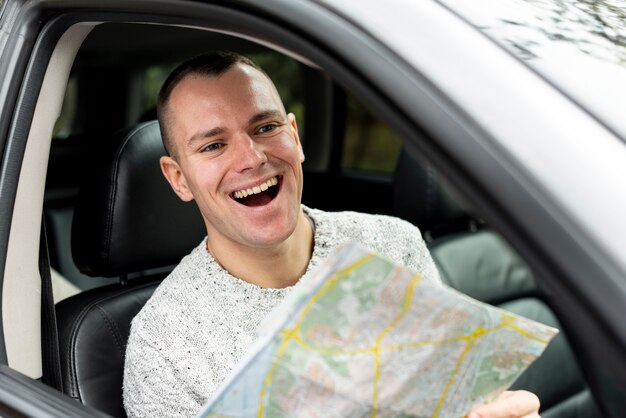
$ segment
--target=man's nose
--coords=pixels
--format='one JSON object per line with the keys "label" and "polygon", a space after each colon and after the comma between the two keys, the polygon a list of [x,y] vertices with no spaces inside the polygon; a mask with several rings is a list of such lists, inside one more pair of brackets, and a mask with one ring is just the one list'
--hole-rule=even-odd
{"label": "man's nose", "polygon": [[234,163],[237,171],[242,171],[255,168],[267,162],[267,157],[263,149],[262,145],[257,142],[249,134],[241,134],[236,138],[235,144]]}

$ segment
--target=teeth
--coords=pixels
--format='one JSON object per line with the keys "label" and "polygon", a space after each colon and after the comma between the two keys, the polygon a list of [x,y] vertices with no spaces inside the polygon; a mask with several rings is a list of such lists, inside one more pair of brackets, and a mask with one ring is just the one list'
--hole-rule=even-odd
{"label": "teeth", "polygon": [[235,198],[240,199],[253,194],[257,194],[262,192],[273,186],[277,185],[278,181],[277,177],[274,177],[259,185],[252,188],[237,191],[233,194]]}

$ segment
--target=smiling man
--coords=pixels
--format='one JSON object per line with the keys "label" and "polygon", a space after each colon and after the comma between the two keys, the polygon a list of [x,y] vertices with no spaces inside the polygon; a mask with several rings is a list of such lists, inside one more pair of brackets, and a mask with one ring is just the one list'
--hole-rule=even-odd
{"label": "smiling man", "polygon": [[295,283],[303,274],[310,258],[313,245],[312,229],[300,205],[303,181],[302,164],[304,157],[298,134],[295,118],[292,114],[287,115],[278,94],[269,78],[250,63],[235,66],[224,73],[214,77],[189,74],[169,89],[163,92],[159,115],[164,119],[162,132],[171,155],[161,158],[162,171],[176,193],[184,201],[195,200],[202,214],[207,230],[207,250],[222,267],[234,276],[264,288],[282,288]]}
{"label": "smiling man", "polygon": [[[190,417],[195,415],[254,342],[260,322],[295,288],[310,280],[313,270],[341,244],[355,239],[377,253],[418,272],[427,279],[439,281],[437,270],[416,226],[397,218],[351,212],[326,212],[301,205],[304,157],[294,114],[287,114],[273,83],[255,63],[240,55],[218,52],[192,58],[173,71],[161,89],[157,110],[163,139],[168,155],[160,159],[162,171],[175,193],[184,201],[195,200],[204,220],[207,236],[174,270],[160,285],[143,309],[133,320],[126,355],[124,378],[124,402],[128,417]],[[536,417],[539,405],[536,396],[523,391],[505,393],[501,400],[474,410],[481,417]]]}

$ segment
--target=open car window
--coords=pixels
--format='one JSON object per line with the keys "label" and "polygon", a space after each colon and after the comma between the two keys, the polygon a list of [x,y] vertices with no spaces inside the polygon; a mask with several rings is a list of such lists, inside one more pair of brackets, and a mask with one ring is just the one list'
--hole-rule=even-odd
{"label": "open car window", "polygon": [[[331,1],[222,4],[174,2],[118,2],[106,5],[0,0],[0,144],[2,163],[0,174],[0,263],[3,285],[1,359],[9,368],[0,373],[2,380],[29,388],[24,393],[39,393],[42,367],[47,360],[42,354],[39,263],[40,219],[45,218],[60,326],[88,320],[86,329],[66,328],[59,332],[65,377],[76,379],[31,401],[11,391],[12,409],[24,415],[65,416],[64,402],[77,400],[96,411],[118,414],[105,409],[121,400],[96,386],[96,401],[87,397],[89,385],[120,367],[130,312],[118,322],[109,302],[118,290],[142,289],[134,309],[141,305],[173,266],[144,266],[117,274],[92,274],[77,266],[72,251],[73,215],[81,190],[95,189],[89,180],[101,148],[126,129],[133,129],[154,119],[155,95],[169,70],[183,59],[209,49],[235,50],[255,58],[276,82],[288,110],[296,114],[306,158],[303,204],[328,211],[352,210],[400,217],[419,226],[445,283],[469,295],[563,329],[552,350],[514,386],[539,392],[547,416],[615,416],[624,400],[614,394],[623,380],[624,350],[621,314],[623,291],[622,221],[608,221],[609,208],[623,208],[624,199],[618,188],[623,150],[619,129],[588,111],[560,88],[496,45],[438,2],[412,3],[392,0],[392,7],[367,0],[359,8]],[[108,342],[77,349],[79,342],[99,340],[98,328],[123,330]]]}

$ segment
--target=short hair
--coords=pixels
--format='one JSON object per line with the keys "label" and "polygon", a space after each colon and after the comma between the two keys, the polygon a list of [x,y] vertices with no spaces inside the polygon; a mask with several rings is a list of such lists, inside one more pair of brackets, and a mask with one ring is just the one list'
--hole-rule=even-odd
{"label": "short hair", "polygon": [[192,57],[186,60],[176,67],[169,75],[162,86],[157,99],[157,116],[159,123],[163,144],[168,155],[172,155],[173,147],[173,143],[169,133],[167,110],[168,103],[172,92],[177,85],[188,76],[195,75],[200,75],[217,77],[225,73],[230,69],[237,64],[244,64],[256,69],[262,73],[267,75],[256,63],[246,56],[234,52],[226,51],[212,51]]}

